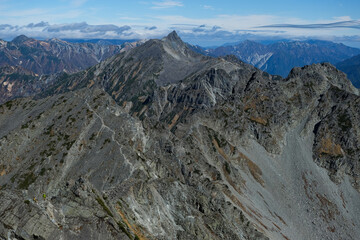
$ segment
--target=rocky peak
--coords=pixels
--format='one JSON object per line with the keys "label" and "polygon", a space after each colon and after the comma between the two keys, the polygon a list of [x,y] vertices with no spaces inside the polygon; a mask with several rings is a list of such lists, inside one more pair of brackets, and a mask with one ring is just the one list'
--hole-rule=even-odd
{"label": "rocky peak", "polygon": [[183,43],[182,39],[178,36],[177,32],[174,30],[161,40],[163,41],[167,41],[174,42]]}
{"label": "rocky peak", "polygon": [[67,42],[57,38],[52,38],[48,41],[50,42],[59,43],[67,43]]}
{"label": "rocky peak", "polygon": [[184,57],[187,58],[187,61],[192,61],[194,57],[199,57],[199,56],[203,57],[203,56],[191,50],[187,44],[182,41],[182,40],[175,31],[173,31],[167,36],[162,39],[163,48],[166,49],[164,50],[178,60]]}
{"label": "rocky peak", "polygon": [[17,44],[21,44],[31,39],[24,35],[21,35],[17,37],[12,40],[12,43]]}
{"label": "rocky peak", "polygon": [[[133,49],[126,54],[118,57],[118,60],[123,63],[122,72],[132,71],[136,66],[140,67],[142,72],[144,73],[140,81],[145,82],[152,79],[158,85],[166,85],[170,83],[176,83],[182,80],[186,79],[186,77],[203,68],[206,63],[206,60],[210,60],[210,58],[194,52],[184,43],[174,31],[161,40],[150,40],[143,44],[143,45]],[[124,67],[129,70],[124,71]]]}
{"label": "rocky peak", "polygon": [[254,41],[248,40],[246,40],[241,43],[237,45],[243,45],[249,47],[262,47],[262,44]]}
{"label": "rocky peak", "polygon": [[352,84],[347,78],[345,74],[336,68],[336,67],[329,63],[323,63],[319,64],[314,64],[305,66],[301,68],[300,67],[296,67],[292,69],[287,79],[297,78],[298,79],[303,79],[303,84],[306,85],[312,86],[317,89],[319,94],[325,93],[330,86],[334,86],[342,90],[358,95],[359,93],[358,89],[355,88]]}

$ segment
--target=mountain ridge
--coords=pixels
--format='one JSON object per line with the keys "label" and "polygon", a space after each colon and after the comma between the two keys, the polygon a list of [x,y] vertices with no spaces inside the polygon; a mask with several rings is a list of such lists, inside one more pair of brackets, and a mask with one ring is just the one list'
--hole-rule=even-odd
{"label": "mountain ridge", "polygon": [[[107,58],[133,47],[131,44],[115,45],[100,45],[92,43],[71,43],[58,39],[38,40],[24,36],[26,35],[20,35],[9,42],[3,41],[0,48],[0,66],[10,65],[13,66],[20,66],[37,74],[52,74],[62,72],[73,73],[87,68],[94,65]],[[143,42],[134,43],[135,46]]]}
{"label": "mountain ridge", "polygon": [[316,40],[300,41],[278,42],[267,45],[247,40],[234,45],[229,44],[212,49],[207,49],[193,48],[197,51],[212,56],[222,56],[230,54],[236,55],[238,57],[242,60],[255,66],[271,74],[279,75],[286,77],[293,67],[300,67],[314,63],[328,62],[335,64],[348,58],[360,53],[360,49],[353,48],[327,41]]}
{"label": "mountain ridge", "polygon": [[[287,78],[273,76],[239,60],[233,56],[214,58],[198,55],[172,33],[170,37],[159,40],[150,40],[139,47],[112,57],[82,72],[66,76],[35,98],[15,99],[0,106],[0,198],[0,236],[30,239],[87,239],[91,238],[112,239],[330,239],[355,239],[360,233],[359,176],[360,166],[359,161],[359,94],[343,73],[330,64],[324,63],[293,69]],[[178,68],[174,79],[161,78],[172,75],[174,68],[165,65],[174,63]],[[189,72],[188,65],[196,65]]]}

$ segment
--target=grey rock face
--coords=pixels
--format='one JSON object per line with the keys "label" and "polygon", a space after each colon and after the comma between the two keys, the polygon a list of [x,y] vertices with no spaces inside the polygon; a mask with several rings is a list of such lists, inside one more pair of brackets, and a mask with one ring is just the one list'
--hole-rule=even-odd
{"label": "grey rock face", "polygon": [[[15,99],[0,106],[0,234],[1,238],[36,239],[273,239],[356,239],[360,233],[358,171],[358,93],[342,73],[329,64],[320,64],[294,69],[286,79],[267,74],[230,56],[223,58],[204,57],[191,52],[174,33],[161,40],[151,40],[139,47],[114,57],[81,73],[65,77],[35,98]],[[176,76],[172,76],[172,67],[169,63],[177,63]]]}

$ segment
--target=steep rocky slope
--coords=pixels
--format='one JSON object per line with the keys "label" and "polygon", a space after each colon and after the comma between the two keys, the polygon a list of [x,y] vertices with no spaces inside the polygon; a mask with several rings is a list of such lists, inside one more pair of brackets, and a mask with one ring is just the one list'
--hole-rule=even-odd
{"label": "steep rocky slope", "polygon": [[174,32],[162,40],[151,40],[139,47],[111,58],[79,74],[64,77],[35,98],[15,99],[0,106],[0,238],[35,239],[320,239],[357,239],[360,224],[359,181],[359,103],[358,90],[354,88],[344,74],[329,64],[319,64],[293,69],[288,78],[274,77],[240,61],[236,57],[210,58],[192,52]]}

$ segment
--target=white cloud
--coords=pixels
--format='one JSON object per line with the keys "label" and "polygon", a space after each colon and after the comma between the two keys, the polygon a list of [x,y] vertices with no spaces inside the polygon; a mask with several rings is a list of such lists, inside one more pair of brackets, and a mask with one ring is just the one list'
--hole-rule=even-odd
{"label": "white cloud", "polygon": [[43,15],[48,13],[48,10],[39,8],[36,8],[32,9],[23,10],[11,11],[1,11],[2,18],[3,17],[22,17],[22,18],[26,17],[39,15]]}
{"label": "white cloud", "polygon": [[74,7],[79,7],[85,4],[88,0],[71,0],[71,5]]}
{"label": "white cloud", "polygon": [[117,19],[123,20],[134,21],[138,21],[143,20],[145,19],[133,17],[123,16],[122,16]]}
{"label": "white cloud", "polygon": [[86,3],[87,2],[89,1],[87,0],[60,0],[60,1],[65,3],[72,7],[80,7]]}
{"label": "white cloud", "polygon": [[[6,39],[10,39],[24,33],[30,37],[45,38],[50,38],[54,37],[63,38],[109,38],[128,39],[159,38],[174,30],[178,31],[180,36],[184,37],[185,40],[194,43],[194,41],[203,42],[205,38],[209,43],[213,40],[219,42],[237,41],[241,39],[303,39],[307,38],[324,39],[332,40],[347,39],[347,35],[351,41],[360,41],[358,30],[360,29],[360,21],[356,20],[351,20],[348,16],[344,16],[313,22],[297,18],[289,18],[280,16],[268,15],[249,15],[245,16],[235,15],[214,15],[208,18],[190,18],[182,16],[166,15],[150,16],[143,16],[143,18],[136,18],[125,15],[117,14],[113,25],[105,24],[99,25],[102,21],[92,21],[93,24],[81,23],[76,21],[87,13],[76,9],[60,14],[53,11],[42,9],[29,9],[25,11],[13,12],[0,11],[0,15],[4,17],[1,22],[5,24],[0,24],[0,36]],[[15,21],[21,15],[26,20],[26,24]],[[69,23],[64,25],[63,23],[65,18]],[[180,6],[175,4],[174,8]],[[41,22],[46,19],[48,22]],[[62,24],[53,24],[61,22]],[[6,22],[6,20],[14,20]]]}
{"label": "white cloud", "polygon": [[350,16],[341,16],[339,17],[334,17],[332,18],[336,21],[351,21],[352,20]]}
{"label": "white cloud", "polygon": [[153,6],[152,5],[152,9],[162,9],[176,7],[182,7],[183,5],[183,3],[179,1],[165,0],[164,1],[158,2],[152,2]]}
{"label": "white cloud", "polygon": [[185,24],[192,25],[194,24],[199,26],[205,24],[213,26],[219,26],[229,31],[234,31],[238,30],[251,29],[264,25],[273,24],[281,22],[288,22],[293,24],[297,24],[304,23],[301,19],[292,18],[288,18],[270,15],[249,15],[245,16],[235,15],[219,15],[209,18],[188,18],[183,16],[165,15],[160,15],[155,17],[158,21],[159,26],[160,25]]}
{"label": "white cloud", "polygon": [[207,10],[214,10],[214,7],[209,5],[203,5],[202,7]]}

